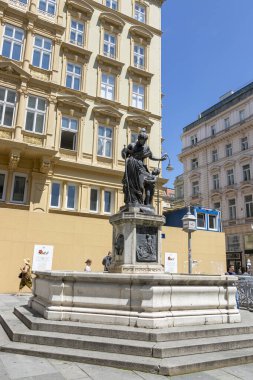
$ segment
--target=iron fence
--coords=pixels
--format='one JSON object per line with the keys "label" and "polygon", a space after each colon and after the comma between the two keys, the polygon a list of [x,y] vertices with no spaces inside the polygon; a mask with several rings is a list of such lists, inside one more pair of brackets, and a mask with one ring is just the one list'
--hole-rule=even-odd
{"label": "iron fence", "polygon": [[253,276],[246,276],[240,275],[242,276],[238,276],[238,280],[236,284],[238,292],[239,298],[239,302],[240,308],[245,309],[246,309],[253,312]]}

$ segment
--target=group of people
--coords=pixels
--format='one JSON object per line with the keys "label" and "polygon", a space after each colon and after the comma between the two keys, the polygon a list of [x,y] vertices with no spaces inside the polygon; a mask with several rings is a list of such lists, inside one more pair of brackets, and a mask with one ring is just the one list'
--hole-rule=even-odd
{"label": "group of people", "polygon": [[[104,272],[108,272],[109,271],[109,267],[111,264],[112,260],[112,256],[110,250],[107,255],[103,258],[102,263],[102,264],[104,267]],[[92,260],[88,259],[85,262],[85,266],[84,270],[85,272],[89,272],[93,271],[91,269]]]}

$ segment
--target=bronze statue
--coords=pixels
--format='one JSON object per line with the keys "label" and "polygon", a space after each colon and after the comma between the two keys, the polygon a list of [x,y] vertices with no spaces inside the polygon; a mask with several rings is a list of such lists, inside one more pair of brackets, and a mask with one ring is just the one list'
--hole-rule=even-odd
{"label": "bronze statue", "polygon": [[154,193],[155,184],[157,180],[157,177],[160,173],[160,169],[156,168],[150,173],[147,167],[144,163],[144,159],[148,158],[154,161],[165,161],[169,155],[165,154],[160,158],[155,158],[152,153],[149,147],[145,144],[148,137],[145,129],[141,129],[140,133],[139,133],[137,142],[134,144],[130,144],[122,150],[122,156],[125,160],[125,173],[122,181],[123,185],[124,201],[126,205],[142,205],[151,206]]}

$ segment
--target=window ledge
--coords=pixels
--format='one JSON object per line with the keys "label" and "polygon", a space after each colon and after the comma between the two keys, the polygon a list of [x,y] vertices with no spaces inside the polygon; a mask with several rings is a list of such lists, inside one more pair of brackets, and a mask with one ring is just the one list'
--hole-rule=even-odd
{"label": "window ledge", "polygon": [[129,106],[128,109],[128,111],[138,113],[146,116],[150,116],[151,114],[152,113],[144,109],[137,108],[133,106]]}
{"label": "window ledge", "polygon": [[89,60],[92,53],[93,52],[86,49],[87,48],[77,45],[73,44],[69,42],[62,42],[62,44],[61,45],[64,51],[64,52],[68,53],[70,51],[82,56],[82,58],[84,57],[87,62]]}
{"label": "window ledge", "polygon": [[108,57],[104,55],[98,54],[97,56],[97,60],[100,65],[108,66],[110,69],[112,66],[115,67],[118,71],[122,71],[121,70],[124,65],[125,64],[121,62],[116,59]]}
{"label": "window ledge", "polygon": [[113,162],[113,158],[112,157],[108,158],[110,157],[101,156],[97,155],[97,161],[100,162],[112,163]]}
{"label": "window ledge", "polygon": [[35,66],[31,64],[29,65],[30,69],[31,69],[40,73],[50,75],[52,74],[52,70],[45,69]]}
{"label": "window ledge", "polygon": [[0,125],[0,131],[6,131],[13,132],[15,129],[15,127],[9,127],[4,125]]}
{"label": "window ledge", "polygon": [[148,82],[150,82],[154,74],[151,73],[145,69],[141,69],[132,65],[128,67],[128,71],[130,74],[131,75],[142,77]]}
{"label": "window ledge", "polygon": [[44,140],[42,139],[46,139],[46,135],[44,134],[37,133],[32,131],[23,130],[20,132],[24,135],[32,137],[34,137]]}
{"label": "window ledge", "polygon": [[61,209],[59,209],[49,208],[49,213],[52,213],[64,215],[69,215],[73,216],[86,217],[96,218],[103,219],[110,219],[108,218],[112,215],[110,214],[104,214],[88,212],[76,211]]}
{"label": "window ledge", "polygon": [[26,204],[15,203],[13,202],[8,202],[0,201],[0,206],[3,208],[7,208],[23,210],[29,210],[30,208],[30,206]]}
{"label": "window ledge", "polygon": [[61,148],[61,147],[59,148],[60,158],[66,158],[66,156],[68,156],[74,159],[74,157],[75,159],[77,155],[77,151],[74,151],[69,149]]}

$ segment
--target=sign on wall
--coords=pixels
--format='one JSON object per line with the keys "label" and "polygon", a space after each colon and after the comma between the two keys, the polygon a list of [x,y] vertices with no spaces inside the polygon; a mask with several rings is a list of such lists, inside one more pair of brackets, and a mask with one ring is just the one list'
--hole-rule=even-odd
{"label": "sign on wall", "polygon": [[165,272],[174,273],[178,273],[177,264],[177,253],[171,253],[165,252]]}
{"label": "sign on wall", "polygon": [[32,267],[32,271],[41,271],[50,270],[52,269],[53,251],[54,247],[53,246],[45,245],[35,245],[34,248],[33,262]]}

